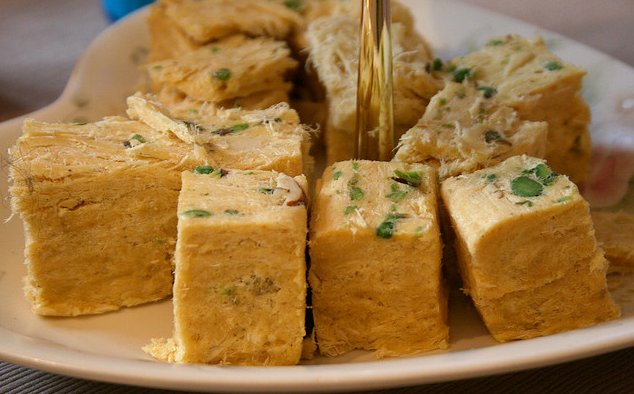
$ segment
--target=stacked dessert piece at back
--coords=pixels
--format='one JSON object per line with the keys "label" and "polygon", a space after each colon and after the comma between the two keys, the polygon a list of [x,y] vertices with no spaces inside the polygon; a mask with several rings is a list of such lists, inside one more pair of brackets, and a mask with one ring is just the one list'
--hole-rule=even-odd
{"label": "stacked dessert piece at back", "polygon": [[303,19],[299,13],[280,2],[239,0],[233,1],[201,0],[162,0],[151,7],[148,20],[150,35],[149,63],[144,67],[148,76],[150,90],[158,95],[160,101],[169,104],[185,101],[193,106],[208,102],[224,108],[242,107],[248,109],[263,109],[280,102],[288,102],[288,93],[291,88],[290,78],[297,65],[285,40],[301,25]]}
{"label": "stacked dessert piece at back", "polygon": [[[359,22],[360,2],[350,2],[340,12],[315,19],[307,26],[306,39],[310,49],[309,64],[313,66],[326,92],[328,115],[323,129],[328,163],[350,159],[354,154],[357,76],[359,45]],[[413,26],[413,19],[408,10],[395,1],[393,7],[392,42],[394,77],[394,109],[395,131],[397,137],[416,123],[430,99],[442,86],[442,82],[432,76],[429,72],[432,60],[431,51],[426,42],[418,35]]]}
{"label": "stacked dessert piece at back", "polygon": [[591,142],[589,131],[590,111],[581,94],[582,80],[586,70],[563,61],[550,52],[541,38],[531,41],[516,35],[508,35],[503,37],[492,39],[481,49],[462,57],[451,60],[442,68],[447,79],[456,81],[469,80],[485,93],[496,97],[501,103],[514,109],[521,120],[536,121],[545,121],[549,124],[545,158],[554,171],[568,175],[574,182],[579,183],[585,181],[588,171]]}

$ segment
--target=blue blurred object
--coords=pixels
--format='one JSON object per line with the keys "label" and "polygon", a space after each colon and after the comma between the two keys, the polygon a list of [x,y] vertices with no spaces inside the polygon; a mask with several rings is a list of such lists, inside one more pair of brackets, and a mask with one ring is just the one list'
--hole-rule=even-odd
{"label": "blue blurred object", "polygon": [[133,11],[143,6],[153,2],[155,0],[102,0],[103,8],[109,19],[113,22],[123,17]]}

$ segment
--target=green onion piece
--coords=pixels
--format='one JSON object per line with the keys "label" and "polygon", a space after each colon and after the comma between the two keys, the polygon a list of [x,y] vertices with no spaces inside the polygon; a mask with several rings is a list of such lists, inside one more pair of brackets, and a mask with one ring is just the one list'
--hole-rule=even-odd
{"label": "green onion piece", "polygon": [[393,235],[393,234],[395,227],[395,222],[391,220],[387,220],[378,225],[380,226],[376,227],[376,236],[377,236],[384,239],[390,239]]}
{"label": "green onion piece", "polygon": [[567,203],[571,201],[572,201],[572,196],[563,196],[556,200],[557,203]]}
{"label": "green onion piece", "polygon": [[550,170],[547,166],[543,164],[539,164],[534,168],[534,172],[536,176],[540,179],[542,183],[546,186],[553,184],[558,174]]}
{"label": "green onion piece", "polygon": [[473,76],[472,70],[469,68],[459,68],[452,72],[453,78],[453,80],[460,83],[469,78]]}
{"label": "green onion piece", "polygon": [[231,129],[233,133],[238,133],[236,132],[242,131],[250,127],[248,123],[240,123],[232,126],[229,128]]}
{"label": "green onion piece", "polygon": [[543,188],[542,184],[532,179],[527,176],[519,176],[511,181],[511,189],[513,194],[522,197],[534,197],[538,196],[542,194]]}
{"label": "green onion piece", "polygon": [[497,90],[494,88],[486,86],[481,86],[477,88],[477,89],[483,92],[483,96],[486,98],[490,98],[497,94]]}
{"label": "green onion piece", "polygon": [[492,46],[498,46],[503,44],[504,42],[500,39],[492,39],[488,41],[487,45]]}
{"label": "green onion piece", "polygon": [[227,215],[233,216],[238,215],[239,215],[240,212],[238,210],[232,209],[228,209],[223,212]]}
{"label": "green onion piece", "polygon": [[231,75],[231,71],[226,68],[222,68],[217,70],[213,73],[213,77],[218,80],[222,81],[226,81],[230,79]]}
{"label": "green onion piece", "polygon": [[438,101],[440,107],[442,107],[446,105],[447,104],[447,100],[444,98],[440,98]]}
{"label": "green onion piece", "polygon": [[486,175],[485,179],[487,183],[491,183],[497,179],[497,175],[495,174],[490,174]]}
{"label": "green onion piece", "polygon": [[145,143],[146,141],[144,137],[142,135],[138,134],[134,134],[130,139],[131,140],[135,140],[141,143]]}
{"label": "green onion piece", "polygon": [[400,189],[397,183],[392,183],[391,185],[391,189],[390,193],[387,194],[386,197],[394,202],[399,202],[403,200],[407,195],[409,192],[409,190],[404,191],[400,190]]}
{"label": "green onion piece", "polygon": [[188,121],[183,121],[183,122],[188,129],[190,131],[194,133],[199,133],[202,131],[202,127],[198,124],[196,122]]}
{"label": "green onion piece", "polygon": [[258,189],[259,192],[263,194],[273,194],[275,189],[273,188],[266,188],[262,187]]}
{"label": "green onion piece", "polygon": [[384,239],[388,239],[392,237],[396,226],[396,221],[399,219],[406,218],[407,216],[406,214],[398,213],[389,213],[386,218],[382,223],[377,226],[375,234],[379,237]]}
{"label": "green onion piece", "polygon": [[346,206],[344,211],[344,215],[348,215],[354,212],[358,207],[355,205],[350,205]]}
{"label": "green onion piece", "polygon": [[194,173],[199,174],[211,174],[214,170],[215,169],[211,166],[207,165],[203,165],[201,166],[197,166],[193,171]]}
{"label": "green onion piece", "polygon": [[555,61],[548,61],[543,65],[544,69],[548,70],[549,71],[556,71],[562,69],[563,67],[559,62]]}
{"label": "green onion piece", "polygon": [[502,137],[500,133],[494,130],[489,130],[485,132],[485,142],[488,143],[494,142],[502,139]]}
{"label": "green onion piece", "polygon": [[284,3],[284,5],[288,8],[292,10],[298,10],[300,9],[302,4],[301,0],[286,0]]}
{"label": "green onion piece", "polygon": [[439,58],[434,58],[432,64],[432,70],[435,71],[441,71],[443,67],[443,63],[441,59]]}
{"label": "green onion piece", "polygon": [[407,214],[401,213],[389,213],[386,217],[387,220],[393,220],[407,218],[408,216]]}
{"label": "green onion piece", "polygon": [[341,170],[335,170],[334,172],[333,170],[332,179],[334,180],[338,180],[342,175],[343,174]]}
{"label": "green onion piece", "polygon": [[237,133],[246,129],[250,127],[248,123],[240,123],[238,124],[232,125],[232,126],[219,129],[212,131],[212,134],[223,136]]}
{"label": "green onion piece", "polygon": [[352,164],[352,168],[354,172],[357,172],[359,170],[359,166],[358,162],[354,161]]}
{"label": "green onion piece", "polygon": [[391,178],[397,182],[403,183],[413,187],[417,187],[421,185],[422,181],[422,176],[421,172],[417,171],[394,170],[395,177]]}
{"label": "green onion piece", "polygon": [[208,217],[212,215],[209,211],[198,209],[191,209],[193,210],[188,210],[180,213],[179,216],[180,216],[184,218],[201,218]]}
{"label": "green onion piece", "polygon": [[357,186],[351,186],[350,189],[349,195],[350,199],[354,201],[358,201],[362,199],[364,197],[364,193],[362,189]]}

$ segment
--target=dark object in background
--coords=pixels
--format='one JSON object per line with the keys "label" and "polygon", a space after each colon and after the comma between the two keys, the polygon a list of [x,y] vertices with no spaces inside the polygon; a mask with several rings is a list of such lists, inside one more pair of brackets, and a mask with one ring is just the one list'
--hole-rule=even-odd
{"label": "dark object in background", "polygon": [[153,2],[155,0],[102,0],[103,8],[108,18],[113,22],[123,17],[133,11],[139,8]]}

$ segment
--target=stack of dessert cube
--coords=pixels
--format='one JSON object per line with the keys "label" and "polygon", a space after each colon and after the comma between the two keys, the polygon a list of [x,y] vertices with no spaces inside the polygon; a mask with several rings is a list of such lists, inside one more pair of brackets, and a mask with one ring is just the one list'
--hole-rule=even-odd
{"label": "stack of dessert cube", "polygon": [[[100,313],[173,297],[174,336],[152,340],[145,350],[158,359],[170,362],[253,365],[292,365],[313,354],[307,345],[316,340],[321,355],[336,356],[357,349],[371,350],[377,358],[415,354],[449,347],[448,304],[449,285],[444,266],[457,265],[462,285],[493,337],[501,342],[547,335],[615,319],[620,314],[606,287],[607,261],[596,239],[588,205],[574,182],[584,182],[589,159],[588,108],[579,94],[584,71],[551,54],[540,39],[532,41],[513,35],[492,39],[480,50],[445,62],[433,58],[430,47],[414,31],[412,17],[404,7],[394,3],[395,127],[401,137],[393,162],[352,161],[359,5],[343,1],[162,0],[149,8],[150,60],[145,67],[149,91],[128,97],[127,117],[110,117],[88,124],[25,122],[22,135],[11,150],[11,206],[23,219],[26,238],[26,295],[38,315],[71,316]],[[327,169],[314,181],[309,130],[288,103],[291,91],[300,97],[308,89],[328,114],[323,123]],[[611,250],[630,266],[634,253],[612,237]],[[305,325],[308,286],[312,292],[313,331]]]}

